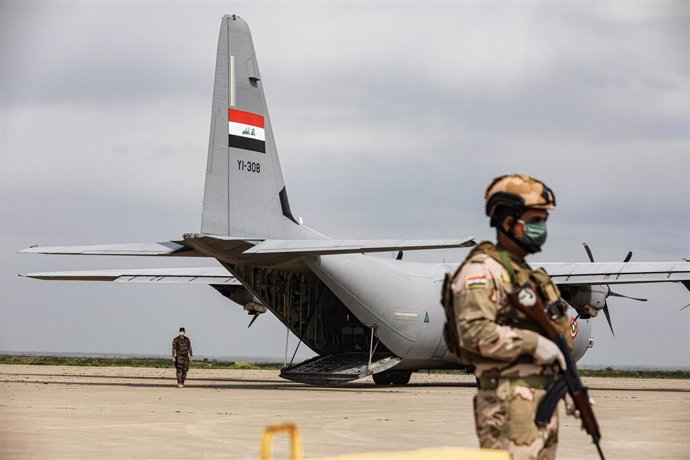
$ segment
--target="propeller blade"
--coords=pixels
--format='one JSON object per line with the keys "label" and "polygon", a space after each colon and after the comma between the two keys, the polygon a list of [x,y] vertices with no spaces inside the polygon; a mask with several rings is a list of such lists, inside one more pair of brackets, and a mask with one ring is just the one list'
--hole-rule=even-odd
{"label": "propeller blade", "polygon": [[633,300],[645,302],[649,300],[645,298],[638,298],[625,295],[610,291],[609,293],[609,297],[610,296],[625,298]]}
{"label": "propeller blade", "polygon": [[253,317],[248,326],[248,328],[250,328],[259,316],[258,312],[257,314],[254,314]]}
{"label": "propeller blade", "polygon": [[396,260],[402,260],[403,256],[403,251],[401,250],[399,250],[396,257]]}
{"label": "propeller blade", "polygon": [[625,263],[629,262],[633,254],[632,251],[629,251],[625,258],[623,262]]}
{"label": "propeller blade", "polygon": [[584,242],[582,243],[589,258],[590,262],[594,262],[594,260],[592,252],[587,243]]}
{"label": "propeller blade", "polygon": [[613,329],[612,324],[611,318],[607,303],[605,303],[603,309],[604,313],[610,329],[615,339],[615,334]]}

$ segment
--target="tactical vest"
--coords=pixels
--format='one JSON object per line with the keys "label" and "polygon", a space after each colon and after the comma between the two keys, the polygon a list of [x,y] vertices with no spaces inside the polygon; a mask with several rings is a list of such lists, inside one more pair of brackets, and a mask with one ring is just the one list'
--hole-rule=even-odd
{"label": "tactical vest", "polygon": [[[512,288],[515,289],[527,284],[541,297],[543,305],[548,306],[553,312],[547,316],[558,318],[552,321],[554,325],[568,340],[569,345],[572,349],[569,322],[566,315],[566,304],[561,298],[558,289],[544,269],[540,268],[526,273],[524,268],[515,270],[515,262],[511,260],[505,251],[499,252],[495,245],[489,242],[484,242],[474,248],[453,275],[446,273],[443,285],[441,302],[444,308],[446,320],[443,332],[446,345],[449,351],[459,357],[461,363],[468,365],[483,358],[459,346],[459,338],[457,333],[452,285],[453,281],[465,265],[477,254],[485,254],[500,263],[507,271],[511,279]],[[530,330],[539,333],[539,327],[512,305],[508,312],[499,312],[496,318],[496,324]]]}

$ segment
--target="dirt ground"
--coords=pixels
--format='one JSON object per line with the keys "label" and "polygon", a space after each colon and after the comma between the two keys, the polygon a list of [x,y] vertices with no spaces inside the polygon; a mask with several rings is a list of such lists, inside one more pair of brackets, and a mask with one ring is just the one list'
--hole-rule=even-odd
{"label": "dirt ground", "polygon": [[[191,370],[187,386],[181,390],[175,386],[174,369],[61,367],[0,365],[0,459],[24,458],[257,458],[264,427],[283,422],[295,422],[301,430],[306,458],[374,451],[391,451],[442,446],[476,447],[472,410],[472,377],[416,373],[407,387],[376,387],[370,378],[339,388],[318,388],[281,380],[277,371]],[[603,449],[609,459],[690,458],[690,380],[588,378],[584,381],[591,388],[603,436]],[[595,449],[575,419],[562,417],[558,458],[565,459],[597,458]],[[280,437],[274,444],[275,458],[288,458],[288,442]]]}

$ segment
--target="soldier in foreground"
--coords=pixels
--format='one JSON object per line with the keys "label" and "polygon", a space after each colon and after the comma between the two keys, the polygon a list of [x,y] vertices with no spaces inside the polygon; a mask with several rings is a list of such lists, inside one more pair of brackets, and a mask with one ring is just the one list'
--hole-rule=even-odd
{"label": "soldier in foreground", "polygon": [[176,368],[176,374],[178,386],[181,389],[184,385],[189,367],[189,363],[193,356],[192,348],[190,339],[185,334],[185,327],[180,327],[178,336],[175,337],[172,342],[172,356],[174,364]]}
{"label": "soldier in foreground", "polygon": [[481,448],[504,449],[510,451],[515,459],[555,459],[558,437],[558,421],[556,410],[546,425],[539,428],[534,421],[538,403],[561,369],[566,369],[566,360],[556,344],[539,333],[539,326],[515,307],[509,298],[520,286],[529,285],[543,305],[556,306],[557,310],[550,317],[556,329],[567,332],[569,324],[559,292],[544,270],[532,270],[523,258],[529,254],[539,252],[546,239],[546,224],[550,210],[555,209],[555,197],[552,191],[540,181],[524,175],[509,175],[496,178],[485,192],[486,212],[497,231],[497,245],[485,241],[473,249],[454,276],[450,286],[455,324],[450,324],[457,345],[455,350],[463,362],[474,367],[479,387],[474,403],[476,431]]}

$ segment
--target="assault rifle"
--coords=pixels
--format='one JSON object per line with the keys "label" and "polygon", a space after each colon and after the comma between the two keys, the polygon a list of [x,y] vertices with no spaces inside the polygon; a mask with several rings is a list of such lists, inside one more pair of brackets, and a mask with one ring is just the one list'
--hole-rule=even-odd
{"label": "assault rifle", "polygon": [[529,286],[525,285],[509,296],[511,303],[540,327],[543,335],[553,341],[558,347],[565,357],[566,367],[559,378],[549,387],[539,403],[536,414],[535,423],[539,426],[544,426],[549,422],[559,402],[568,392],[573,400],[575,407],[579,412],[583,427],[592,438],[601,459],[604,460],[604,455],[600,446],[601,433],[588,396],[587,389],[582,383],[579,377],[574,359],[571,354],[566,340],[563,334],[556,330],[552,323],[547,317],[540,299]]}

